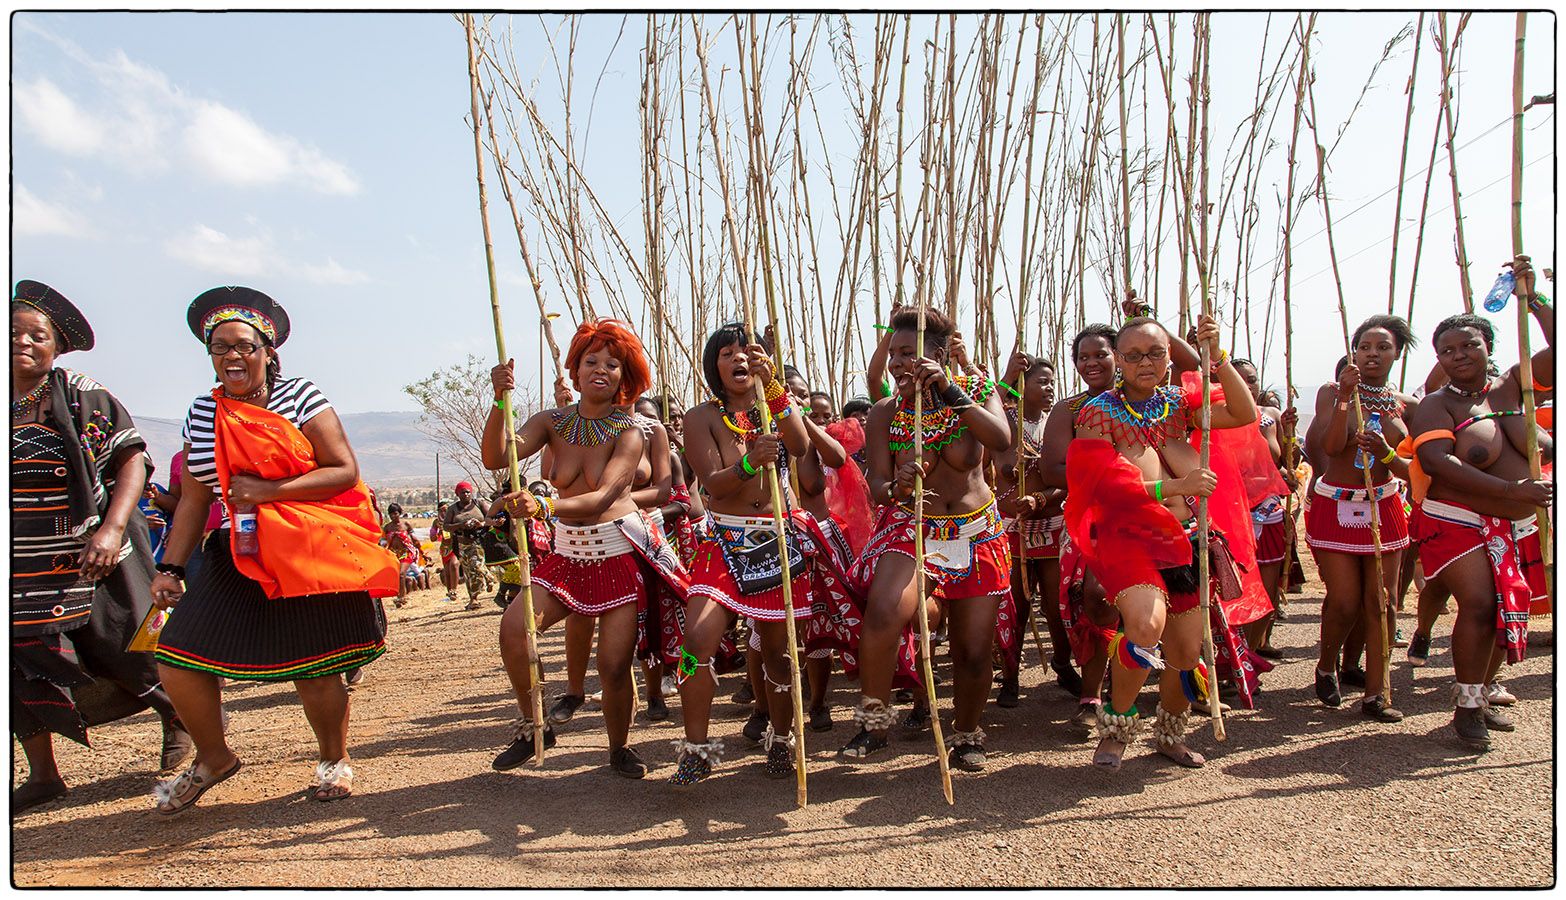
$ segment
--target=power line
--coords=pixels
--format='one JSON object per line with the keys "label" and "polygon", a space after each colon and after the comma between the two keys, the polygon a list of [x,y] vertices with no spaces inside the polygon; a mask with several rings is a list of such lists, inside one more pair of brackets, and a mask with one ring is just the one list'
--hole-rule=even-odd
{"label": "power line", "polygon": [[[1434,166],[1427,166],[1407,178],[1401,183],[1395,184],[1336,220],[1340,224],[1360,212],[1387,196],[1400,187],[1413,181],[1431,170]],[[1493,126],[1458,147],[1454,153],[1458,153],[1512,122],[1512,116],[1508,115]],[[1281,252],[1250,270],[1246,274],[1252,274],[1281,259]],[[1323,228],[1317,232],[1293,244],[1296,248],[1324,234],[1327,229]],[[1287,202],[1293,202],[1293,198],[1287,198]]]}
{"label": "power line", "polygon": [[[1346,262],[1390,240],[1392,236],[1388,235],[1339,259],[1339,264]],[[1398,229],[1399,234],[1428,219],[1451,209],[1453,204],[1448,203],[1445,207],[1428,213],[1423,220],[1412,221]],[[1472,192],[1468,196],[1476,196],[1497,185],[1509,180],[1510,172]],[[1331,265],[1295,281],[1296,285],[1303,284],[1331,270]],[[1536,164],[1553,158],[1554,154],[1550,153],[1539,157],[1525,164],[1524,169]]]}

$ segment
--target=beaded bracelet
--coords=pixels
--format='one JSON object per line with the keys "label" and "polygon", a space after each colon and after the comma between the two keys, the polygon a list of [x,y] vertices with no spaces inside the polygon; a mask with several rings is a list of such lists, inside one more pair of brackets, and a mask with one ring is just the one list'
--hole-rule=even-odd
{"label": "beaded bracelet", "polygon": [[532,518],[543,520],[554,518],[555,514],[556,503],[554,499],[548,496],[542,497],[533,497],[537,502],[537,508]]}
{"label": "beaded bracelet", "polygon": [[769,388],[767,400],[768,409],[774,419],[783,418],[792,406],[792,400],[785,391],[774,395]]}
{"label": "beaded bracelet", "polygon": [[185,567],[170,563],[160,563],[155,566],[157,572],[170,575],[184,582],[186,575],[186,571]]}
{"label": "beaded bracelet", "polygon": [[1541,292],[1536,292],[1528,302],[1529,309],[1536,312],[1543,309],[1548,308],[1552,305],[1551,298]]}

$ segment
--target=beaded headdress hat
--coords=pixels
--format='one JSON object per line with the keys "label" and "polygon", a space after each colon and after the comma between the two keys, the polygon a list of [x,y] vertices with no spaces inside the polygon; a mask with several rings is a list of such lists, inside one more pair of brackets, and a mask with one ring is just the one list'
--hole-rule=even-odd
{"label": "beaded headdress hat", "polygon": [[48,319],[64,340],[60,353],[79,350],[90,350],[94,345],[94,334],[85,317],[75,305],[55,289],[41,282],[30,280],[21,280],[16,284],[13,299],[35,309]]}

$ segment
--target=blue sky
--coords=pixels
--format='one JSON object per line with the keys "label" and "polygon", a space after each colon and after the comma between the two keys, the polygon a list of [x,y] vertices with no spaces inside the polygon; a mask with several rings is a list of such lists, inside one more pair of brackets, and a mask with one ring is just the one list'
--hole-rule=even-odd
{"label": "blue sky", "polygon": [[[310,376],[346,411],[413,409],[400,386],[468,353],[493,354],[476,200],[463,36],[448,14],[132,14],[27,13],[12,16],[12,279],[35,278],[56,285],[86,311],[99,335],[99,348],[66,361],[106,382],[136,414],[177,417],[212,378],[207,360],[184,326],[189,298],[218,283],[250,284],[275,296],[291,312],[296,332],[283,351],[286,371]],[[1406,43],[1381,71],[1336,156],[1329,179],[1352,321],[1384,309],[1393,197],[1380,195],[1395,184],[1411,43]],[[643,21],[602,14],[586,19],[576,56],[579,98],[604,69],[589,136],[579,137],[583,171],[639,250],[639,53]],[[1458,159],[1475,291],[1482,294],[1510,249],[1507,184],[1511,130],[1503,126],[1461,151]],[[1328,129],[1345,116],[1383,45],[1412,14],[1323,14],[1316,47],[1318,107]],[[1341,350],[1336,307],[1317,205],[1309,205],[1296,229],[1296,381],[1316,384]],[[1481,13],[1462,40],[1459,146],[1505,119],[1509,110],[1513,16]],[[1213,128],[1219,148],[1251,103],[1263,16],[1222,14],[1215,18]],[[1423,339],[1456,302],[1450,187],[1443,148],[1432,190],[1416,328]],[[523,278],[504,204],[491,174],[491,203],[511,349],[523,372],[536,372],[536,308]],[[1553,246],[1553,110],[1528,113],[1528,186],[1526,234],[1541,268]],[[1404,221],[1416,213],[1435,108],[1435,55],[1427,41],[1420,63]],[[535,79],[546,117],[556,115],[554,77],[535,17],[517,17],[518,70]],[[1526,95],[1553,92],[1553,15],[1530,17]],[[853,149],[837,142],[845,107],[824,60],[815,69],[835,167],[845,168]],[[1404,231],[1398,307],[1405,303],[1414,229]],[[1498,323],[1503,347],[1516,347],[1510,310]],[[823,196],[815,214],[831,245],[830,207]],[[1282,152],[1277,152],[1263,177],[1282,185]],[[1293,19],[1278,15],[1272,23],[1274,49]],[[1089,281],[1090,306],[1106,307],[1095,278]],[[1287,142],[1287,109],[1273,137]],[[1302,141],[1302,179],[1314,171]],[[1155,83],[1151,101],[1157,119],[1163,104]],[[1264,236],[1257,267],[1272,256]],[[730,32],[714,53],[733,52]],[[780,97],[778,66],[767,84]]]}

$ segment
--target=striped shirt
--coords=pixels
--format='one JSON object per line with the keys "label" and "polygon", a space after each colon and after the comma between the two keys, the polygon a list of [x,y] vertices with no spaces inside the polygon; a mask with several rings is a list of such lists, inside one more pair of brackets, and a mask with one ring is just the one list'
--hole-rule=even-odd
{"label": "striped shirt", "polygon": [[[201,395],[194,400],[185,419],[182,437],[191,447],[185,461],[186,472],[216,493],[221,494],[214,453],[214,423],[217,401],[210,395]],[[280,379],[269,394],[267,409],[301,428],[314,417],[331,408],[331,404],[313,383],[303,378]],[[220,528],[229,526],[226,508]]]}

